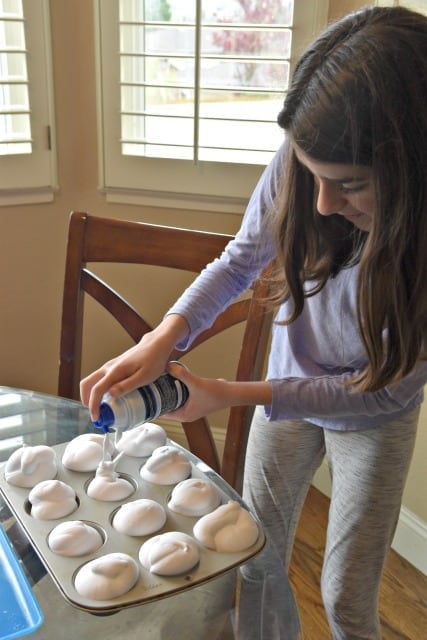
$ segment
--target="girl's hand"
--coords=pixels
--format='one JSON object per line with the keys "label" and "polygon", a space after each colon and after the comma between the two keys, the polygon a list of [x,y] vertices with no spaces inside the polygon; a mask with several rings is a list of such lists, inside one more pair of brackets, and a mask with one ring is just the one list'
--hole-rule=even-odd
{"label": "girl's hand", "polygon": [[178,364],[172,362],[167,366],[167,371],[186,385],[189,391],[189,397],[183,406],[175,411],[167,413],[168,417],[181,422],[190,422],[213,412],[234,406],[272,405],[272,383],[268,381],[229,381],[222,379],[215,379],[199,377]]}
{"label": "girl's hand", "polygon": [[101,367],[85,378],[80,383],[80,391],[82,403],[89,407],[92,420],[96,420],[98,416],[100,403],[103,396],[107,391],[114,397],[126,394],[136,388],[152,381],[161,375],[166,367],[167,355],[161,356],[156,349],[156,358],[150,357],[150,350],[145,348],[143,344],[139,343],[119,356],[107,362]]}
{"label": "girl's hand", "polygon": [[230,407],[233,403],[230,383],[223,379],[218,379],[204,378],[196,375],[186,368],[173,362],[168,364],[167,371],[186,385],[189,391],[189,396],[183,407],[164,415],[170,418],[182,422],[190,422],[204,416],[219,410]]}
{"label": "girl's hand", "polygon": [[80,391],[82,403],[89,408],[92,420],[96,420],[99,415],[99,408],[102,397],[107,391],[114,397],[118,397],[147,384],[158,378],[165,371],[170,354],[177,343],[187,335],[189,329],[185,319],[177,315],[171,315],[166,318],[156,329],[144,335],[140,342],[117,357],[107,362],[101,367],[82,380],[80,384]]}

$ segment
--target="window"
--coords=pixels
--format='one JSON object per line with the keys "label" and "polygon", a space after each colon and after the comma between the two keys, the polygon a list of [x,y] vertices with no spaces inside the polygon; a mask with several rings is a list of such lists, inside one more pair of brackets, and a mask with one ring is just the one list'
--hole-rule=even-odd
{"label": "window", "polygon": [[96,0],[97,22],[102,185],[111,200],[157,202],[197,207],[202,200],[214,209],[234,203],[239,211],[251,192],[263,168],[269,161],[283,139],[283,133],[276,123],[295,58],[306,42],[326,24],[328,3],[324,0],[119,0]]}
{"label": "window", "polygon": [[53,199],[53,190],[56,185],[53,145],[51,67],[50,69],[48,1],[44,0],[0,0],[0,204],[13,204],[45,201]]}

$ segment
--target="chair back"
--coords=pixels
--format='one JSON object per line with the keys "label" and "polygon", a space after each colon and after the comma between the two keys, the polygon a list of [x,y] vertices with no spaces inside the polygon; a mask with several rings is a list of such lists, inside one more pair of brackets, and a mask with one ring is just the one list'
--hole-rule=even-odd
{"label": "chair back", "polygon": [[[89,296],[110,313],[136,343],[153,328],[148,321],[121,295],[87,267],[89,263],[139,264],[173,268],[198,274],[206,265],[219,255],[233,236],[221,234],[92,216],[82,212],[71,212],[69,225],[63,297],[60,352],[58,395],[79,400],[79,384],[81,377],[82,343],[84,312],[84,297]],[[266,294],[265,284],[257,281],[250,290],[251,295],[235,302],[219,316],[213,326],[201,334],[186,352],[175,350],[170,359],[177,360],[214,336],[239,323],[245,323],[235,377],[236,380],[259,380],[262,376],[271,323],[271,316],[256,300]],[[221,461],[207,417],[182,425],[190,450],[226,479],[237,491],[241,491],[244,459],[248,434],[254,407],[232,407],[229,414],[224,443],[224,450]]]}

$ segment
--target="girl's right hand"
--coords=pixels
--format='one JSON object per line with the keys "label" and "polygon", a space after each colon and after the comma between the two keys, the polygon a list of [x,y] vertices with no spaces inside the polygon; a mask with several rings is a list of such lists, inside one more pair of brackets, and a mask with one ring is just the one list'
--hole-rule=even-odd
{"label": "girl's right hand", "polygon": [[103,396],[107,391],[114,397],[118,397],[147,384],[158,378],[166,369],[170,354],[177,343],[189,333],[188,323],[179,315],[170,315],[157,328],[143,336],[140,342],[120,355],[107,362],[101,367],[83,379],[80,384],[80,392],[82,403],[89,408],[91,419],[96,420],[99,415],[99,407]]}

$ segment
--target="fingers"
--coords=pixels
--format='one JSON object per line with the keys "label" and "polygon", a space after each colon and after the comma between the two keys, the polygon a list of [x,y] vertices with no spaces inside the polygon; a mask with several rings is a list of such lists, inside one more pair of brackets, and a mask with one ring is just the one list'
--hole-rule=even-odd
{"label": "fingers", "polygon": [[135,346],[116,358],[109,361],[100,368],[83,379],[80,384],[80,391],[82,403],[88,407],[93,421],[97,420],[99,415],[99,408],[104,394],[108,392],[114,397],[119,397],[158,378],[164,369],[161,358],[158,358],[153,362],[151,357],[139,346]]}
{"label": "fingers", "polygon": [[80,384],[80,391],[82,403],[89,407],[92,419],[97,420],[99,413],[99,408],[103,395],[108,392],[115,397],[119,397],[139,387],[150,383],[162,374],[175,344],[185,337],[190,330],[184,318],[174,313],[163,320],[156,329],[145,334],[138,343],[120,355],[106,363],[100,368],[83,379]]}
{"label": "fingers", "polygon": [[137,375],[137,371],[135,371],[136,364],[127,364],[127,360],[119,357],[107,362],[100,368],[81,380],[80,385],[80,392],[82,403],[89,408],[92,420],[98,419],[100,404],[105,393],[109,392],[113,395],[117,397],[132,390],[137,385],[132,386]]}
{"label": "fingers", "polygon": [[166,371],[170,374],[176,378],[180,380],[185,384],[185,380],[191,380],[192,375],[189,369],[183,364],[177,361],[170,361],[166,367]]}
{"label": "fingers", "polygon": [[80,391],[82,403],[89,408],[92,421],[98,420],[99,415],[99,408],[103,395],[110,389],[110,383],[108,374],[105,373],[103,368],[96,371],[82,380],[80,384]]}
{"label": "fingers", "polygon": [[80,395],[82,403],[88,407],[91,390],[93,387],[104,375],[101,369],[99,369],[91,374],[80,381]]}

